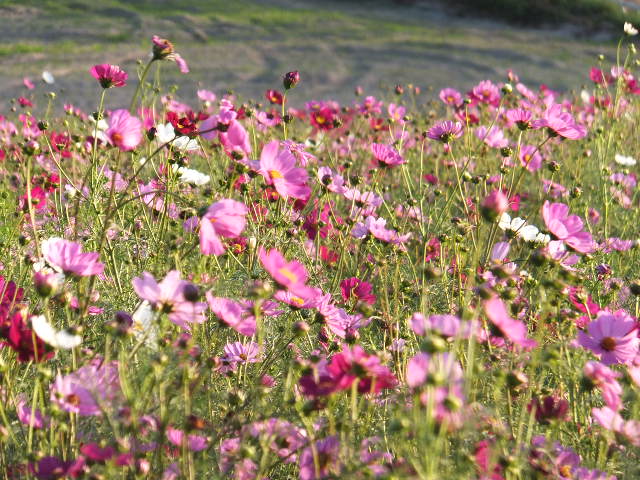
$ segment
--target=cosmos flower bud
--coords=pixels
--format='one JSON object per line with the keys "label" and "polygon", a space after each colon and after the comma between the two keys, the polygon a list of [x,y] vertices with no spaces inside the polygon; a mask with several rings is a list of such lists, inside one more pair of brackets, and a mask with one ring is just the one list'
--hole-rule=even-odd
{"label": "cosmos flower bud", "polygon": [[286,73],[283,78],[283,85],[286,91],[295,88],[299,82],[300,80],[300,76],[298,71],[293,71]]}
{"label": "cosmos flower bud", "polygon": [[509,209],[509,201],[505,194],[499,190],[494,190],[481,202],[481,211],[483,216],[488,222],[493,222]]}
{"label": "cosmos flower bud", "polygon": [[34,274],[34,285],[37,293],[44,298],[56,295],[59,291],[64,281],[64,275],[53,272],[50,273],[36,272]]}

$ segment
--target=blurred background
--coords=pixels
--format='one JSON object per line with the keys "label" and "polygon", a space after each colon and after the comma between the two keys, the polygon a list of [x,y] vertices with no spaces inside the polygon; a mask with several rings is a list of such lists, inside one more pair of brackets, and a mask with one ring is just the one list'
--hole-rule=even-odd
{"label": "blurred background", "polygon": [[[589,68],[598,64],[598,55],[605,55],[607,65],[615,60],[615,49],[625,21],[640,23],[639,0],[173,0],[0,0],[0,73],[2,84],[0,99],[7,108],[11,99],[25,93],[22,78],[28,77],[38,84],[37,92],[56,91],[61,98],[87,110],[95,108],[100,88],[87,71],[96,63],[116,63],[128,71],[133,84],[138,60],[147,60],[153,33],[171,40],[192,69],[188,75],[180,75],[174,63],[162,63],[164,83],[180,85],[176,95],[186,102],[195,99],[196,88],[207,88],[219,94],[231,89],[243,97],[261,98],[267,88],[281,88],[281,75],[288,70],[300,70],[302,78],[300,98],[350,100],[355,86],[362,86],[366,93],[378,94],[398,84],[417,84],[428,96],[430,87],[437,90],[447,85],[465,89],[483,79],[504,80],[507,69],[513,69],[525,83],[535,87],[542,83],[559,90],[574,89],[587,82]],[[127,104],[132,92],[127,89],[114,89],[108,103],[111,108]],[[43,70],[53,73],[55,84],[44,87],[41,78]]]}

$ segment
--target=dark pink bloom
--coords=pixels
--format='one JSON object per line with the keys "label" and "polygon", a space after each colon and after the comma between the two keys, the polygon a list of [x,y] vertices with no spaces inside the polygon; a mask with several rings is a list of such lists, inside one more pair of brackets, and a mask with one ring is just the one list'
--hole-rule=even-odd
{"label": "dark pink bloom", "polygon": [[463,126],[461,122],[444,121],[436,124],[428,130],[427,135],[430,139],[437,140],[447,144],[453,140],[462,136],[463,130]]}
{"label": "dark pink bloom", "polygon": [[617,312],[600,311],[596,319],[588,324],[586,332],[582,331],[578,332],[578,340],[581,345],[600,357],[600,361],[606,365],[632,362],[638,353],[639,343],[637,325],[632,317],[621,310]]}
{"label": "dark pink bloom", "polygon": [[58,238],[53,237],[42,242],[42,253],[45,260],[50,266],[66,275],[89,276],[102,274],[104,270],[104,264],[98,261],[100,255],[96,252],[89,252],[83,253],[81,245],[77,243]]}
{"label": "dark pink bloom", "polygon": [[569,407],[569,403],[563,398],[552,395],[548,395],[541,400],[537,397],[534,397],[527,406],[528,411],[533,412],[537,421],[542,424],[547,424],[552,420],[557,420],[562,421],[566,419]]}
{"label": "dark pink bloom", "polygon": [[372,393],[377,394],[383,389],[393,388],[397,385],[397,380],[391,371],[386,366],[382,365],[379,358],[375,355],[366,353],[358,344],[352,347],[343,344],[343,350],[331,358],[328,369],[335,382],[335,386],[336,390],[342,390],[349,389],[354,382],[358,382],[358,391],[361,393]]}
{"label": "dark pink bloom", "polygon": [[89,459],[95,462],[104,462],[112,458],[117,452],[115,448],[111,446],[101,447],[96,443],[88,443],[81,446],[80,449],[81,453]]}
{"label": "dark pink bloom", "polygon": [[273,140],[264,146],[260,157],[259,172],[264,178],[268,185],[273,185],[278,193],[285,199],[290,197],[298,199],[305,200],[309,197],[311,190],[306,184],[308,176],[307,171],[301,168],[295,167],[296,161],[292,153],[287,149],[280,150],[280,144],[277,140]]}
{"label": "dark pink bloom", "polygon": [[125,71],[121,70],[119,66],[107,64],[94,65],[90,70],[91,75],[98,80],[101,86],[106,89],[112,87],[121,87],[125,86],[128,75]]}
{"label": "dark pink bloom", "polygon": [[124,151],[129,151],[134,149],[142,142],[142,123],[137,117],[131,116],[127,110],[121,109],[112,112],[109,121],[109,127],[105,132],[110,143],[115,146]]}
{"label": "dark pink bloom", "polygon": [[506,337],[510,341],[519,346],[526,349],[530,349],[537,346],[537,341],[527,338],[527,328],[525,324],[518,320],[511,318],[506,309],[504,302],[498,297],[494,297],[484,302],[484,309],[494,328],[492,332],[500,336]]}
{"label": "dark pink bloom", "polygon": [[583,221],[576,215],[569,215],[569,207],[562,203],[552,203],[545,201],[542,210],[542,217],[548,229],[558,240],[562,240],[569,246],[578,252],[583,253],[589,253],[595,250],[595,244],[590,233],[583,231]]}
{"label": "dark pink bloom", "polygon": [[563,111],[563,104],[554,104],[545,111],[541,119],[532,122],[532,128],[537,129],[546,127],[555,134],[573,140],[577,140],[586,136],[587,132],[585,127],[576,123],[574,119],[570,113]]}
{"label": "dark pink bloom", "polygon": [[342,281],[340,285],[343,299],[346,301],[353,297],[359,300],[372,305],[376,302],[376,296],[372,294],[372,285],[369,283],[356,277],[351,277]]}
{"label": "dark pink bloom", "polygon": [[200,249],[202,254],[207,255],[213,254],[220,255],[224,253],[226,249],[221,240],[221,237],[230,238],[237,238],[245,228],[246,222],[247,207],[243,203],[230,199],[223,199],[212,204],[207,210],[200,222]]}

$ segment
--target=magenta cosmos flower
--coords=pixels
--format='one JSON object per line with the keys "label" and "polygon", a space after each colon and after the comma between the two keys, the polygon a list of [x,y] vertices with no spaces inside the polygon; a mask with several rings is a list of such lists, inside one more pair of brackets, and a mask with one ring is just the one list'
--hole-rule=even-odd
{"label": "magenta cosmos flower", "polygon": [[388,145],[376,143],[371,144],[371,150],[376,160],[380,166],[384,166],[389,167],[396,166],[405,163],[405,159],[398,153],[396,149]]}
{"label": "magenta cosmos flower", "polygon": [[436,124],[428,130],[427,135],[430,139],[436,140],[448,144],[453,140],[462,136],[463,131],[463,127],[460,122],[444,121]]}
{"label": "magenta cosmos flower", "polygon": [[123,151],[129,151],[134,149],[142,142],[142,123],[137,117],[131,116],[127,110],[119,109],[111,113],[109,120],[109,126],[105,133],[110,143]]}
{"label": "magenta cosmos flower", "polygon": [[457,107],[461,105],[463,100],[460,92],[452,88],[446,88],[440,91],[439,96],[440,100],[446,104],[453,107]]}
{"label": "magenta cosmos flower", "polygon": [[527,338],[527,328],[525,324],[518,320],[511,318],[507,311],[506,307],[503,301],[499,297],[494,297],[484,302],[484,309],[488,317],[492,324],[494,333],[507,339],[525,349],[530,349],[537,346],[537,341]]}
{"label": "magenta cosmos flower", "polygon": [[260,158],[258,171],[265,179],[267,185],[273,185],[279,195],[286,199],[290,197],[305,200],[310,196],[310,189],[306,184],[308,176],[307,172],[302,168],[295,168],[296,161],[294,155],[287,149],[280,150],[280,144],[276,139],[264,145]]}
{"label": "magenta cosmos flower", "polygon": [[546,127],[554,134],[573,140],[577,140],[586,136],[587,132],[585,127],[576,123],[571,114],[563,111],[563,104],[554,104],[545,111],[542,118],[532,122],[532,128],[537,129]]}
{"label": "magenta cosmos flower", "polygon": [[578,332],[578,340],[581,345],[600,357],[600,361],[606,365],[631,362],[639,352],[639,342],[636,322],[625,312],[621,310],[613,313],[605,311],[600,311],[596,319],[588,324],[586,332],[582,331]]}
{"label": "magenta cosmos flower", "polygon": [[590,233],[583,231],[583,221],[576,215],[569,215],[569,207],[562,203],[552,203],[545,201],[542,210],[543,219],[549,231],[559,240],[561,240],[576,251],[582,253],[588,253],[593,252],[595,248],[595,244]]}
{"label": "magenta cosmos flower", "polygon": [[54,237],[43,241],[41,248],[43,256],[47,263],[53,268],[67,275],[84,276],[89,276],[102,274],[104,270],[104,264],[98,261],[100,255],[96,252],[90,252],[82,253],[82,246],[78,243],[69,241],[59,238]]}
{"label": "magenta cosmos flower", "polygon": [[246,224],[246,215],[248,211],[247,207],[242,203],[231,199],[223,199],[209,206],[205,214],[200,222],[200,249],[202,254],[207,255],[213,254],[220,255],[226,251],[225,247],[222,243],[220,237],[233,238],[237,238],[244,229]]}
{"label": "magenta cosmos flower", "polygon": [[383,389],[393,388],[398,384],[397,380],[389,368],[381,364],[380,360],[376,355],[366,353],[358,344],[351,347],[344,345],[342,351],[331,358],[328,369],[335,382],[335,389],[339,391],[349,389],[354,382],[357,382],[357,388],[360,393],[370,393],[377,394]]}
{"label": "magenta cosmos flower", "polygon": [[98,80],[102,88],[106,89],[112,87],[122,87],[126,85],[126,81],[129,75],[117,65],[102,64],[93,66],[90,70],[91,75]]}
{"label": "magenta cosmos flower", "polygon": [[137,277],[132,280],[133,287],[137,295],[143,300],[145,300],[157,311],[168,314],[168,318],[175,324],[187,329],[188,323],[202,323],[205,319],[202,314],[206,309],[206,304],[202,302],[191,301],[185,297],[185,287],[191,285],[188,281],[182,280],[179,271],[174,270],[167,273],[166,277],[159,283],[155,279],[149,272],[143,272],[141,277]]}
{"label": "magenta cosmos flower", "polygon": [[303,299],[306,299],[317,295],[316,290],[306,285],[308,274],[304,266],[299,261],[295,261],[288,262],[280,252],[276,248],[268,251],[261,247],[259,251],[259,258],[263,267],[281,287],[288,290],[295,295]]}

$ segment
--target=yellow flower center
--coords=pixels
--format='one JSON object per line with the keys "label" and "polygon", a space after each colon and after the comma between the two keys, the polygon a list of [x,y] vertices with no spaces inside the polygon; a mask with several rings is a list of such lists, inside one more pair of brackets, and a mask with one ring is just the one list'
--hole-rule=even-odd
{"label": "yellow flower center", "polygon": [[283,178],[283,176],[281,172],[277,170],[270,170],[269,173],[271,178],[274,179],[279,179]]}
{"label": "yellow flower center", "polygon": [[299,280],[297,276],[289,269],[285,267],[281,267],[278,271],[280,274],[289,280],[293,283],[297,283]]}

